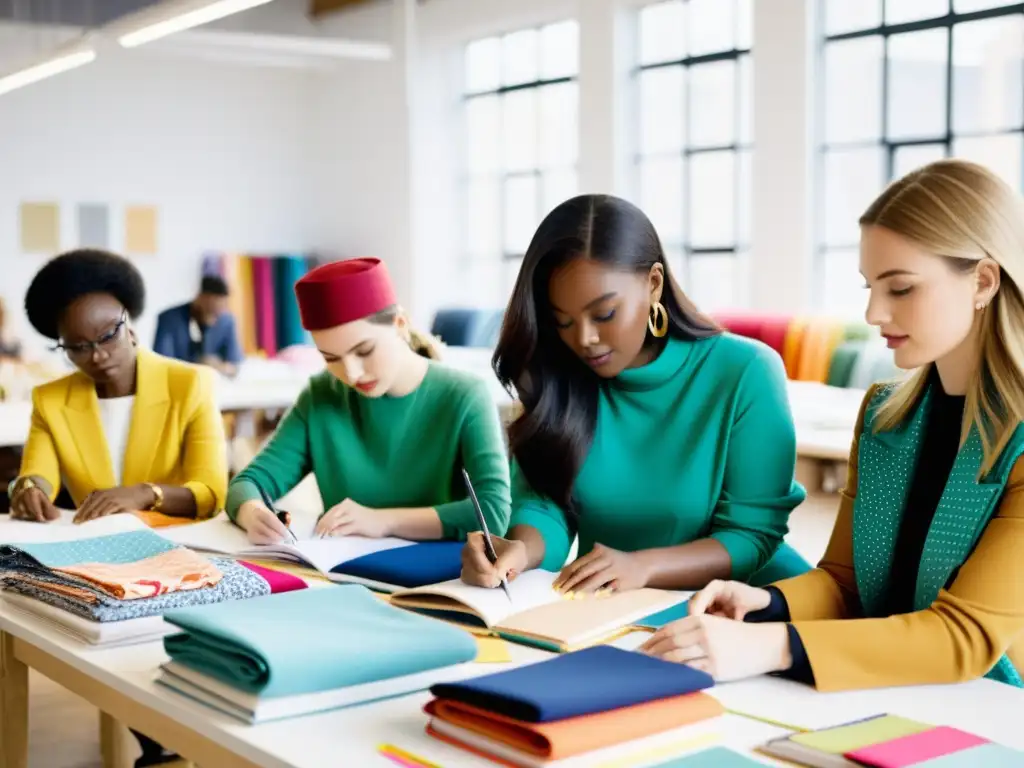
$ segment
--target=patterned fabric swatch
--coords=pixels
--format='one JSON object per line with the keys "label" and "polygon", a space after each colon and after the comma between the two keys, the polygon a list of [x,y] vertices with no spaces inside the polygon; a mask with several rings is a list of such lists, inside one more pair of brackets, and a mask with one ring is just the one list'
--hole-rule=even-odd
{"label": "patterned fabric swatch", "polygon": [[[118,621],[162,614],[170,610],[269,595],[271,591],[267,581],[251,570],[227,558],[213,558],[212,562],[223,574],[222,579],[214,586],[184,591],[173,592],[153,597],[134,600],[119,600],[99,590],[93,590],[95,602],[88,604],[27,583],[16,575],[7,575],[4,579],[5,588],[33,598],[83,617],[100,622]],[[33,574],[32,578],[52,582],[58,579],[45,572],[42,576]]]}
{"label": "patterned fabric swatch", "polygon": [[120,564],[131,563],[175,549],[178,545],[151,531],[133,531],[92,538],[61,542],[23,543],[15,547],[8,545],[0,546],[0,570],[9,570],[7,561],[14,553],[21,552],[31,556],[42,565],[51,568],[72,566],[88,563]]}
{"label": "patterned fabric swatch", "polygon": [[119,599],[128,600],[150,597],[171,592],[202,588],[216,584],[223,575],[209,559],[191,550],[182,547],[131,563],[89,563],[53,569],[59,573],[75,577],[108,594]]}

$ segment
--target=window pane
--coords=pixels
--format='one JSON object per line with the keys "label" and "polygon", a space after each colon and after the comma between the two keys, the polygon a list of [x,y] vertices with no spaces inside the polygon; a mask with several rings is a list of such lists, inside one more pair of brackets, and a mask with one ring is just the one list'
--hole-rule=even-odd
{"label": "window pane", "polygon": [[671,245],[681,244],[683,240],[683,213],[684,209],[683,188],[683,161],[681,157],[668,157],[646,160],[640,165],[640,187],[641,197],[640,206],[651,220],[664,244]]}
{"label": "window pane", "polygon": [[669,273],[682,289],[687,293],[686,266],[686,258],[682,249],[678,247],[673,247],[663,243],[663,247]]}
{"label": "window pane", "polygon": [[884,158],[882,148],[872,148],[827,151],[824,160],[824,242],[833,245],[851,245],[859,242],[858,220],[872,200],[881,192],[884,186]]}
{"label": "window pane", "polygon": [[544,167],[573,165],[577,159],[578,133],[578,85],[574,82],[548,86],[538,89],[540,100],[540,160]]}
{"label": "window pane", "polygon": [[502,78],[504,84],[511,85],[538,80],[539,73],[539,32],[535,29],[526,29],[506,35],[502,41]]}
{"label": "window pane", "polygon": [[541,29],[541,79],[551,79],[572,76],[578,73],[579,66],[578,39],[578,24],[574,21],[567,21],[550,25]]}
{"label": "window pane", "polygon": [[684,18],[685,8],[683,0],[671,0],[667,2],[658,3],[642,8],[639,14],[640,39],[639,44],[639,58],[641,64],[683,59],[685,52]]}
{"label": "window pane", "polygon": [[973,161],[983,165],[999,175],[1011,185],[1014,190],[1022,191],[1021,167],[1024,156],[1024,145],[1021,134],[1009,134],[1001,136],[953,139],[952,156]]}
{"label": "window pane", "polygon": [[719,255],[691,255],[688,262],[689,282],[688,295],[703,312],[714,312],[737,308],[737,268],[736,258],[731,252]]}
{"label": "window pane", "polygon": [[689,55],[699,55],[719,52],[733,49],[736,44],[737,23],[734,14],[734,0],[689,0],[687,9],[688,47]]}
{"label": "window pane", "polygon": [[960,13],[964,13],[973,11],[1006,6],[1014,4],[1013,0],[953,0],[953,7],[955,12]]}
{"label": "window pane", "polygon": [[689,242],[692,247],[730,246],[736,242],[736,199],[735,186],[736,172],[734,152],[711,152],[692,155],[689,160],[690,172],[690,202],[689,221],[690,233]]}
{"label": "window pane", "polygon": [[750,55],[743,55],[738,61],[739,83],[738,107],[739,113],[739,134],[738,141],[742,144],[747,144],[753,141],[753,97],[754,90],[753,79],[754,75]]}
{"label": "window pane", "polygon": [[965,23],[953,27],[953,132],[975,132],[996,131],[1020,126],[1024,119],[1022,112],[1024,85],[1022,78],[1022,60],[1024,56],[1024,16],[1015,16]]}
{"label": "window pane", "polygon": [[827,251],[821,257],[821,288],[819,294],[822,299],[822,305],[832,315],[849,318],[863,318],[867,308],[868,292],[864,287],[864,280],[859,271],[859,251],[855,249]]}
{"label": "window pane", "polygon": [[894,152],[893,167],[893,177],[898,178],[920,167],[937,160],[942,159],[945,155],[945,144],[928,144],[897,147]]}
{"label": "window pane", "polygon": [[832,35],[850,31],[878,27],[882,21],[882,0],[829,0],[825,1],[825,26],[826,34]]}
{"label": "window pane", "polygon": [[684,68],[672,66],[657,69],[643,70],[639,73],[640,125],[640,151],[645,154],[668,151],[680,151],[685,143],[684,110]]}
{"label": "window pane", "polygon": [[500,234],[501,230],[501,213],[499,183],[496,178],[470,180],[466,190],[467,251],[475,257],[489,257],[497,260],[501,252]]}
{"label": "window pane", "polygon": [[487,38],[470,43],[466,48],[466,53],[464,62],[465,70],[464,74],[466,90],[470,92],[492,90],[500,86],[501,58],[501,41],[497,38]]}
{"label": "window pane", "polygon": [[750,243],[750,233],[752,222],[752,212],[753,154],[751,150],[737,152],[738,174],[738,195],[737,245],[743,247]]}
{"label": "window pane", "polygon": [[689,100],[690,136],[690,145],[694,147],[728,145],[736,140],[736,63],[732,61],[720,61],[690,67],[689,74],[690,96]]}
{"label": "window pane", "polygon": [[948,29],[936,29],[892,36],[889,41],[888,136],[893,139],[941,136],[945,134],[946,116],[946,73]]}
{"label": "window pane", "polygon": [[503,135],[504,157],[505,170],[514,171],[534,168],[537,161],[537,124],[536,91],[531,89],[510,92],[504,96]]}
{"label": "window pane", "polygon": [[[828,43],[825,48],[824,64],[825,70],[825,143],[862,141],[879,138],[881,134],[882,108],[883,37],[878,36]],[[851,5],[861,5],[843,0],[837,1]]]}
{"label": "window pane", "polygon": [[470,299],[473,305],[480,307],[490,307],[501,306],[507,303],[507,298],[502,283],[504,278],[502,260],[497,256],[491,256],[487,258],[472,258],[463,266],[464,274],[460,274],[460,281],[466,294]]}
{"label": "window pane", "polygon": [[753,24],[753,11],[752,6],[753,0],[737,0],[737,21],[738,27],[737,44],[737,48],[746,50],[751,48],[752,44]]}
{"label": "window pane", "polygon": [[949,7],[949,0],[885,0],[885,20],[888,25],[933,18],[946,15]]}
{"label": "window pane", "polygon": [[510,259],[504,260],[501,264],[501,270],[503,274],[502,285],[502,294],[499,300],[492,306],[502,306],[507,305],[511,293],[515,286],[522,263],[522,258],[517,259]]}
{"label": "window pane", "polygon": [[498,96],[481,96],[466,101],[466,136],[467,168],[470,174],[482,174],[498,170],[500,153],[499,148],[501,135],[500,124],[500,105]]}
{"label": "window pane", "polygon": [[533,174],[506,178],[504,184],[504,222],[503,249],[506,254],[524,254],[539,222],[538,217],[538,188],[537,179]]}
{"label": "window pane", "polygon": [[543,184],[543,195],[541,219],[554,208],[577,194],[577,180],[575,170],[557,170],[544,173]]}

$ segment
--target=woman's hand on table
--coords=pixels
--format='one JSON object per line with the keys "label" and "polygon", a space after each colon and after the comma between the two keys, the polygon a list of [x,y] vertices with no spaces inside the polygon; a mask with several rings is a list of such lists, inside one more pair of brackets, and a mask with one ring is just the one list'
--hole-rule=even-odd
{"label": "woman's hand on table", "polygon": [[568,595],[575,593],[589,593],[601,591],[623,591],[642,588],[647,584],[649,577],[647,567],[643,562],[641,553],[622,552],[600,544],[595,544],[592,550],[563,568],[553,584],[555,589]]}
{"label": "woman's hand on table", "polygon": [[669,623],[655,632],[638,650],[643,653],[669,661],[682,663],[710,674],[715,680],[720,682],[742,679],[785,670],[792,665],[787,628],[784,623],[750,624],[718,616],[704,614],[691,616]]}
{"label": "woman's hand on table", "polygon": [[148,485],[137,485],[135,486],[122,486],[114,488],[94,491],[88,495],[76,513],[74,520],[76,524],[85,522],[114,514],[130,513],[148,509],[155,501],[154,491]]}
{"label": "woman's hand on table", "polygon": [[236,516],[236,523],[244,529],[250,542],[259,545],[270,545],[279,543],[290,537],[284,524],[263,504],[257,501],[247,501],[241,505]]}
{"label": "woman's hand on table", "polygon": [[688,611],[691,616],[706,614],[742,621],[748,614],[767,608],[771,602],[771,594],[766,590],[737,581],[713,580],[703,589],[694,594],[689,601]]}
{"label": "woman's hand on table", "polygon": [[370,508],[359,504],[351,499],[346,499],[326,512],[317,523],[314,533],[321,538],[351,535],[372,538],[383,538],[390,535],[395,518],[391,511]]}
{"label": "woman's hand on table", "polygon": [[54,521],[60,517],[60,512],[43,490],[37,487],[24,489],[16,494],[11,506],[11,517],[15,519],[42,523]]}

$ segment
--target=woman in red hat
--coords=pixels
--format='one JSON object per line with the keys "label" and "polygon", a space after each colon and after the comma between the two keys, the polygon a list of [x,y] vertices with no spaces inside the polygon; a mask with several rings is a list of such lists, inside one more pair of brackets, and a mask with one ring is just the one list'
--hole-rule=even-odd
{"label": "woman in red hat", "polygon": [[472,502],[466,498],[461,470],[468,471],[490,531],[505,531],[510,513],[509,471],[497,408],[483,379],[432,362],[421,337],[415,336],[398,304],[385,264],[376,259],[354,259],[327,264],[308,273],[295,286],[302,321],[327,364],[327,370],[313,377],[264,449],[230,484],[226,510],[255,543],[277,543],[289,534],[263,501],[283,497],[310,472],[315,475],[326,511],[315,530],[320,535],[394,536],[414,540],[457,539],[479,528]]}

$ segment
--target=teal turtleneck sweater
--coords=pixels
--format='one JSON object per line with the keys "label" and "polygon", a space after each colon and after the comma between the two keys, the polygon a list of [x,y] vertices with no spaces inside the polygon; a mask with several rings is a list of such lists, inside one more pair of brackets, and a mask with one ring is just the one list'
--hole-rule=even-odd
{"label": "teal turtleneck sweater", "polygon": [[[796,438],[787,395],[784,369],[778,354],[758,342],[728,334],[694,342],[669,340],[660,355],[648,365],[625,371],[602,387],[594,440],[573,488],[578,514],[579,555],[586,554],[596,542],[623,551],[673,546],[708,537],[719,540],[731,557],[733,579],[746,580],[770,561],[782,542],[791,510],[805,499],[805,491],[795,480]],[[514,461],[512,468],[512,525],[528,525],[536,528],[546,542],[542,569],[558,570],[566,561],[573,536],[573,527],[557,504],[534,493]]]}

